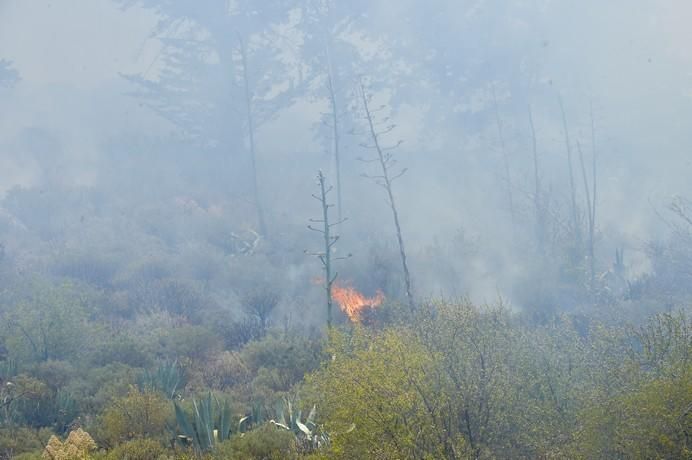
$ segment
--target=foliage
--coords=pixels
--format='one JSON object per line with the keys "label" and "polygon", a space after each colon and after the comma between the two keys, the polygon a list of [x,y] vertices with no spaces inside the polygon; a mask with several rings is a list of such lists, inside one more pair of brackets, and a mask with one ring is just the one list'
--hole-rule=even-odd
{"label": "foliage", "polygon": [[194,361],[203,361],[214,355],[220,351],[222,346],[220,338],[216,334],[205,327],[196,325],[184,324],[166,331],[164,335],[159,340],[159,344],[162,355],[167,359],[171,360],[178,359],[182,361],[184,359]]}
{"label": "foliage", "polygon": [[26,427],[6,426],[0,426],[0,458],[7,458],[18,457],[23,454],[32,455],[34,459],[40,459],[42,451],[50,438],[54,433],[48,428],[36,429]]}
{"label": "foliage", "polygon": [[251,384],[256,389],[256,398],[266,401],[277,401],[295,385],[300,382],[305,374],[317,368],[323,358],[322,342],[292,335],[283,338],[277,335],[269,335],[261,340],[248,343],[239,355],[254,377]]}
{"label": "foliage", "polygon": [[638,459],[661,458],[692,458],[692,439],[689,434],[692,429],[692,367],[682,377],[670,379],[659,378],[642,385],[631,392],[589,407],[580,416],[581,426],[576,435],[574,451],[574,458],[627,458]]}
{"label": "foliage", "polygon": [[219,444],[212,458],[225,459],[231,458],[241,460],[265,459],[270,460],[286,460],[299,458],[295,445],[295,439],[293,434],[288,431],[277,428],[269,424],[264,424],[257,428],[240,436],[234,436],[229,440]]}
{"label": "foliage", "polygon": [[[390,325],[379,331],[356,328],[351,334],[335,333],[330,342],[331,361],[307,379],[309,392],[322,409],[324,427],[332,442],[330,454],[337,458],[373,457],[492,458],[629,458],[641,451],[646,459],[658,452],[668,452],[666,459],[688,455],[689,413],[684,409],[690,406],[689,375],[690,329],[686,314],[662,315],[652,318],[649,324],[634,330],[593,321],[584,325],[576,317],[565,316],[543,326],[525,325],[502,306],[479,309],[470,304],[437,302],[425,306],[398,326]],[[356,428],[347,433],[351,420]]]}
{"label": "foliage", "polygon": [[45,460],[87,460],[92,458],[90,453],[98,448],[92,437],[85,431],[79,428],[77,430],[71,431],[66,440],[62,443],[55,435],[50,438],[41,457]]}
{"label": "foliage", "polygon": [[83,350],[83,345],[89,337],[90,326],[87,311],[88,299],[73,287],[68,285],[54,286],[44,283],[36,282],[30,297],[20,302],[13,311],[4,318],[4,326],[2,332],[5,336],[5,342],[11,356],[22,361],[45,361],[51,359],[59,360],[76,355]]}
{"label": "foliage", "polygon": [[206,452],[215,448],[216,444],[228,440],[233,431],[242,432],[248,423],[248,417],[243,417],[237,422],[237,426],[233,426],[231,410],[228,400],[221,404],[210,392],[207,397],[199,400],[192,399],[192,415],[190,416],[185,412],[178,402],[174,402],[177,432],[175,438],[177,442],[192,446],[198,452]]}
{"label": "foliage", "polygon": [[389,330],[373,336],[365,331],[357,329],[351,337],[335,332],[331,337],[330,353],[333,360],[309,379],[310,394],[314,394],[325,416],[325,430],[331,434],[333,458],[444,458],[446,448],[456,452],[464,449],[464,441],[460,437],[444,440],[438,437],[444,427],[438,426],[430,414],[428,380],[439,357],[426,351],[421,342],[408,332]]}
{"label": "foliage", "polygon": [[110,450],[107,454],[100,458],[104,460],[167,460],[170,458],[166,449],[162,446],[160,442],[152,439],[136,439],[121,444]]}
{"label": "foliage", "polygon": [[133,386],[127,395],[112,402],[104,411],[98,421],[98,429],[96,433],[100,442],[107,446],[113,447],[125,441],[141,438],[148,438],[158,440],[163,440],[168,430],[168,425],[172,419],[172,412],[170,404],[164,396],[157,392],[151,391],[140,391]]}
{"label": "foliage", "polygon": [[27,415],[23,409],[34,407],[32,402],[39,401],[50,392],[44,383],[36,379],[24,374],[20,374],[5,382],[0,389],[0,396],[2,396],[2,403],[0,406],[0,420],[3,425],[11,425],[24,424],[31,425],[31,419],[27,420]]}
{"label": "foliage", "polygon": [[166,398],[175,399],[178,395],[185,385],[185,378],[184,371],[176,360],[168,363],[164,362],[159,365],[154,372],[146,370],[141,377],[138,385],[142,391],[157,391],[163,394]]}
{"label": "foliage", "polygon": [[115,333],[105,338],[100,337],[95,345],[90,357],[91,364],[96,367],[101,367],[116,363],[126,364],[133,367],[148,367],[152,365],[152,356],[151,345],[142,341],[141,338],[126,332],[121,333]]}
{"label": "foliage", "polygon": [[295,437],[295,443],[297,450],[301,453],[305,453],[314,452],[329,446],[329,438],[328,434],[320,430],[316,423],[316,407],[314,404],[306,417],[302,419],[303,411],[297,408],[297,401],[285,396],[278,408],[277,418],[270,420],[270,423],[281,429],[292,432]]}
{"label": "foliage", "polygon": [[227,390],[233,387],[245,387],[250,383],[253,376],[250,370],[238,351],[224,351],[214,356],[201,371],[202,386],[215,390]]}

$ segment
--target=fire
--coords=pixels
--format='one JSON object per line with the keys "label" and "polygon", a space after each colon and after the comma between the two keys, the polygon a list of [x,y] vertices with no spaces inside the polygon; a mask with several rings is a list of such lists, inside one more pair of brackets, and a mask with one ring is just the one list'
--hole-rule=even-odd
{"label": "fire", "polygon": [[349,318],[353,322],[359,322],[361,318],[361,313],[368,308],[374,308],[382,304],[384,300],[384,295],[382,291],[378,290],[374,297],[367,297],[350,286],[342,286],[335,282],[332,288],[332,298],[338,303],[340,308]]}

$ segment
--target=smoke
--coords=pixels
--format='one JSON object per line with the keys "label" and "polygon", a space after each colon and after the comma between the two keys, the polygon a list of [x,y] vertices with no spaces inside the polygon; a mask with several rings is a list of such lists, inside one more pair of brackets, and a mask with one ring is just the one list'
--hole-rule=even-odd
{"label": "smoke", "polygon": [[[559,232],[569,197],[565,144],[558,99],[563,98],[571,137],[582,145],[587,156],[598,154],[597,251],[600,271],[608,271],[615,248],[626,248],[631,277],[650,270],[643,243],[663,237],[666,228],[658,214],[675,195],[691,195],[690,128],[692,85],[692,34],[686,20],[692,8],[685,0],[662,3],[651,0],[563,2],[506,0],[499,2],[438,0],[429,2],[379,0],[332,6],[331,22],[309,23],[310,15],[257,6],[253,21],[267,26],[254,34],[257,42],[268,49],[275,37],[282,68],[274,68],[270,52],[260,48],[249,60],[256,74],[257,164],[261,198],[267,205],[275,263],[284,268],[296,292],[319,267],[300,255],[314,242],[303,227],[320,212],[311,197],[316,169],[324,169],[333,185],[336,181],[328,129],[317,129],[329,108],[324,81],[324,43],[315,37],[331,36],[331,58],[338,75],[341,129],[343,214],[350,219],[340,227],[338,251],[355,253],[354,258],[340,262],[340,276],[364,284],[366,289],[400,289],[391,214],[384,191],[361,176],[374,166],[359,159],[371,156],[354,89],[363,77],[394,127],[384,138],[388,145],[403,141],[393,152],[400,166],[409,170],[393,185],[405,240],[410,255],[416,296],[467,295],[480,302],[503,296],[521,307],[528,302],[529,273],[545,269],[540,254],[550,250],[535,247],[532,144],[527,110],[534,114],[541,183]],[[13,87],[0,87],[0,193],[18,186],[51,189],[89,186],[140,204],[152,196],[190,196],[219,203],[219,221],[247,229],[255,226],[249,201],[247,121],[234,53],[239,30],[233,21],[212,17],[213,7],[182,22],[183,3],[167,12],[154,1],[123,8],[122,2],[81,0],[58,6],[47,0],[28,4],[11,1],[0,6],[0,53],[22,77]],[[202,68],[170,68],[177,59],[171,48],[191,39],[189,32],[215,50],[214,59],[200,59]],[[143,89],[121,75],[138,75],[148,89],[174,76],[177,87],[165,94],[178,94],[156,106],[130,93]],[[197,122],[220,136],[211,143],[190,139],[185,132]],[[502,140],[509,160],[509,178],[503,168]],[[495,109],[502,123],[504,139],[498,137]],[[584,200],[581,177],[577,175],[579,201]],[[172,123],[171,110],[186,109]],[[506,197],[513,196],[514,218]]]}

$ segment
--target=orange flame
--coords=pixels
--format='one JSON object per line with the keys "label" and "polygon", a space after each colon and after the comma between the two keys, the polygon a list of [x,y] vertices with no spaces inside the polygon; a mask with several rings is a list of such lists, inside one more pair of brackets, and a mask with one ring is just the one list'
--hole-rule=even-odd
{"label": "orange flame", "polygon": [[374,308],[382,304],[385,298],[383,292],[378,290],[374,297],[367,297],[350,286],[342,286],[335,282],[332,288],[332,298],[338,303],[340,308],[349,318],[353,322],[359,322],[361,318],[361,313],[368,308]]}

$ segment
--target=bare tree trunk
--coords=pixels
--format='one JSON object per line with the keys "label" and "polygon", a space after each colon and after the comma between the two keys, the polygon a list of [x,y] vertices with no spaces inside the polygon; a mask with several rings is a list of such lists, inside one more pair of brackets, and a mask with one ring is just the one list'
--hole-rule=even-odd
{"label": "bare tree trunk", "polygon": [[586,199],[588,232],[587,235],[587,249],[589,261],[590,281],[590,289],[592,293],[594,292],[595,282],[594,248],[594,239],[593,208],[591,193],[589,186],[583,155],[580,143],[578,141],[577,144],[581,169]]}
{"label": "bare tree trunk", "polygon": [[539,247],[542,247],[545,241],[545,218],[542,200],[542,188],[540,180],[539,166],[537,148],[537,140],[531,107],[529,104],[528,111],[529,122],[531,134],[533,159],[534,187],[534,206],[535,214],[536,236]]}
{"label": "bare tree trunk", "polygon": [[590,104],[591,137],[592,143],[592,178],[593,182],[592,187],[592,198],[591,233],[595,232],[597,201],[597,154],[595,132],[595,125],[593,111],[593,105]]}
{"label": "bare tree trunk", "polygon": [[403,175],[406,171],[405,169],[393,176],[391,174],[391,168],[393,165],[393,159],[390,152],[385,152],[380,143],[380,136],[389,132],[395,127],[391,125],[380,131],[375,128],[375,124],[369,102],[369,98],[362,83],[360,87],[362,100],[371,138],[373,142],[372,146],[375,150],[377,154],[377,160],[380,165],[382,174],[375,176],[369,176],[373,179],[386,190],[389,204],[392,214],[398,243],[404,278],[406,295],[408,304],[411,310],[415,309],[412,292],[411,284],[411,280],[403,238],[396,204],[392,189],[392,182]]}
{"label": "bare tree trunk", "polygon": [[336,185],[337,203],[337,217],[340,222],[342,219],[342,198],[341,175],[340,143],[339,116],[336,95],[336,91],[334,85],[334,75],[329,50],[327,47],[328,61],[328,84],[329,98],[332,111],[332,120],[333,152],[335,164]]}
{"label": "bare tree trunk", "polygon": [[321,228],[318,228],[308,225],[309,229],[317,232],[323,235],[324,244],[323,251],[310,254],[315,256],[321,261],[324,271],[324,288],[326,292],[327,326],[331,329],[333,316],[332,312],[333,308],[332,288],[338,274],[333,272],[333,268],[332,264],[334,260],[344,259],[345,257],[332,258],[332,248],[339,239],[339,235],[332,235],[332,227],[339,225],[344,221],[340,220],[334,223],[330,223],[329,218],[329,208],[334,206],[327,202],[327,196],[332,189],[331,185],[327,188],[325,178],[322,171],[318,171],[318,178],[319,195],[311,195],[320,202],[322,211],[322,219],[310,219],[310,223],[319,223]]}
{"label": "bare tree trunk", "polygon": [[248,139],[251,162],[252,186],[253,197],[258,219],[259,233],[266,238],[267,232],[266,223],[262,203],[259,195],[256,159],[255,127],[252,104],[252,95],[249,82],[247,52],[244,41],[239,38],[240,46],[240,52],[243,70],[243,80],[245,97],[246,111],[246,119],[248,130]]}
{"label": "bare tree trunk", "polygon": [[514,200],[512,186],[511,170],[510,163],[505,141],[503,127],[501,119],[494,84],[491,88],[494,106],[495,118],[498,134],[498,138],[500,143],[501,153],[503,157],[505,177],[508,197],[508,203],[513,231],[515,226],[515,217]]}
{"label": "bare tree trunk", "polygon": [[592,293],[595,287],[595,231],[596,209],[597,187],[597,163],[595,141],[595,130],[592,107],[590,109],[591,134],[592,150],[592,160],[591,169],[592,179],[591,190],[588,183],[587,174],[581,147],[579,143],[577,144],[586,198],[587,210],[588,253],[590,274],[590,282]]}
{"label": "bare tree trunk", "polygon": [[559,100],[562,118],[567,156],[570,189],[571,207],[571,219],[577,247],[580,252],[581,249],[581,231],[579,223],[577,201],[572,159],[572,149],[564,106],[561,96]]}

